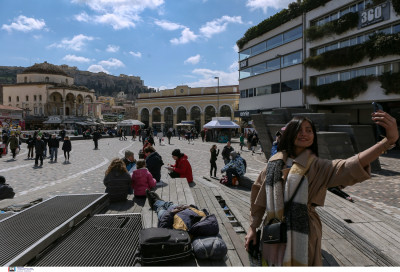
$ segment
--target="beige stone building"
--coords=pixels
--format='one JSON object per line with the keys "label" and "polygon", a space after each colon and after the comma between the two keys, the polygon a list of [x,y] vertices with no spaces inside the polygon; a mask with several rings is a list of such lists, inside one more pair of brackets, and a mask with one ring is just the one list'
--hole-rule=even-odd
{"label": "beige stone building", "polygon": [[44,62],[45,63],[36,64],[24,70],[23,73],[17,75],[17,83],[3,86],[1,92],[0,98],[2,98],[1,104],[24,109],[28,115],[41,116],[52,116],[56,115],[60,116],[64,119],[71,116],[88,116],[88,106],[95,101],[95,97],[94,90],[90,90],[85,87],[74,85],[74,78],[65,73],[60,67]]}
{"label": "beige stone building", "polygon": [[139,94],[136,104],[138,111],[138,119],[148,126],[153,126],[153,123],[165,123],[165,128],[176,127],[175,125],[185,120],[190,120],[195,122],[195,126],[198,131],[202,128],[204,124],[212,120],[212,117],[218,116],[225,117],[230,117],[234,121],[234,111],[238,110],[239,99],[240,93],[237,85],[229,86],[202,87],[194,88],[184,85],[154,93],[147,93]]}

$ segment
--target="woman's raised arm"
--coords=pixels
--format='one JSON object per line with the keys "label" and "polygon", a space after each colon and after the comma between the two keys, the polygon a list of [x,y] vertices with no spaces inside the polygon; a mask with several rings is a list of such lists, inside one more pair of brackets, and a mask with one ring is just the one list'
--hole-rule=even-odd
{"label": "woman's raised arm", "polygon": [[365,167],[378,158],[381,154],[387,150],[393,148],[399,137],[396,119],[387,113],[383,111],[379,110],[379,111],[372,113],[372,120],[378,125],[382,126],[386,131],[386,138],[369,148],[359,154],[359,159],[362,166]]}

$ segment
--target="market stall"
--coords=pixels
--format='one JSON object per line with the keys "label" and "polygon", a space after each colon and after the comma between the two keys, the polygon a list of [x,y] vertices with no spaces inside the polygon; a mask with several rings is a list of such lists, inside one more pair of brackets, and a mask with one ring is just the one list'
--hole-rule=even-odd
{"label": "market stall", "polygon": [[211,121],[204,125],[203,128],[207,130],[206,133],[206,140],[209,141],[216,141],[221,143],[225,143],[231,140],[232,129],[239,129],[240,127],[239,125],[234,122],[228,117],[213,117]]}

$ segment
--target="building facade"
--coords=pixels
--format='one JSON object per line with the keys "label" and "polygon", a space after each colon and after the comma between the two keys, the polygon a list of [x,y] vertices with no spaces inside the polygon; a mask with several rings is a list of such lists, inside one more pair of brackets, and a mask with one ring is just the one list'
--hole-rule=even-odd
{"label": "building facade", "polygon": [[28,115],[39,116],[47,116],[56,115],[63,116],[64,120],[68,116],[84,116],[88,115],[88,106],[95,101],[94,90],[90,90],[82,86],[75,86],[73,78],[69,76],[60,68],[54,65],[45,62],[43,63],[34,65],[25,69],[23,73],[17,75],[17,83],[15,84],[2,86],[2,99],[1,104],[9,106],[24,109]]}
{"label": "building facade", "polygon": [[230,86],[202,87],[194,88],[184,85],[178,86],[174,89],[169,89],[154,93],[144,93],[140,94],[136,102],[136,106],[138,110],[138,119],[143,122],[147,126],[153,126],[153,123],[165,123],[165,128],[171,128],[182,121],[189,120],[194,121],[196,129],[200,131],[204,124],[212,120],[212,118],[217,116],[234,118],[234,111],[238,110],[239,96],[238,85]]}
{"label": "building facade", "polygon": [[400,100],[400,90],[396,82],[400,82],[400,57],[398,49],[400,37],[400,11],[396,11],[391,1],[367,1],[336,0],[328,1],[321,5],[305,12],[301,15],[247,42],[239,51],[239,89],[241,93],[238,116],[244,116],[259,112],[269,112],[274,108],[300,107],[312,109],[316,112],[339,113],[349,113],[351,124],[370,124],[371,102],[376,101],[382,104],[385,110],[399,118]]}

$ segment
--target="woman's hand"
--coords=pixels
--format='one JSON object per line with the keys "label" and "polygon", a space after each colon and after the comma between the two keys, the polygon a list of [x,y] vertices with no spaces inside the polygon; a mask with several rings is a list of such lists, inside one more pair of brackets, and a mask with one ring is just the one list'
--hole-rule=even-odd
{"label": "woman's hand", "polygon": [[256,230],[254,228],[250,227],[248,231],[246,236],[245,237],[245,248],[247,252],[249,249],[249,244],[252,243],[254,244],[252,245],[256,245],[256,238],[257,238],[256,234]]}
{"label": "woman's hand", "polygon": [[396,119],[387,113],[381,110],[378,111],[373,113],[372,114],[372,120],[378,125],[382,126],[386,131],[386,137],[389,143],[394,145],[397,141],[399,137],[399,133],[398,131]]}

